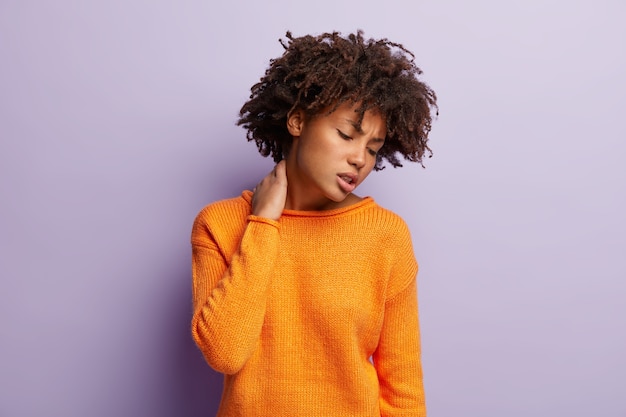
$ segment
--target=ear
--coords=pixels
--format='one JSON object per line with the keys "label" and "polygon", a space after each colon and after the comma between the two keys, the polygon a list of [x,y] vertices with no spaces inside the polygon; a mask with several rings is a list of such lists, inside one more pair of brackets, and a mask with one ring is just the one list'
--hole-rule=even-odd
{"label": "ear", "polygon": [[287,128],[292,137],[298,137],[302,134],[303,127],[305,120],[305,115],[303,110],[299,109],[295,109],[288,115],[287,120]]}

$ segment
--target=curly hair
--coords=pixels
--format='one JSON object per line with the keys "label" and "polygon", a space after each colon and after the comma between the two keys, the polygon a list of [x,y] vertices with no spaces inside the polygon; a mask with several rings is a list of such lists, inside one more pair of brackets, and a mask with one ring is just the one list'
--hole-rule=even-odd
{"label": "curly hair", "polygon": [[394,167],[402,166],[398,155],[409,161],[422,163],[422,159],[427,152],[431,158],[432,152],[427,143],[432,121],[431,109],[438,113],[435,92],[417,77],[423,72],[414,63],[414,54],[399,44],[384,40],[364,39],[362,30],[343,38],[339,32],[326,33],[316,36],[293,37],[290,31],[286,33],[287,41],[279,40],[285,51],[281,57],[270,60],[270,65],[259,82],[252,86],[250,98],[241,108],[237,124],[247,129],[247,140],[255,141],[261,156],[271,156],[277,163],[288,153],[293,140],[286,127],[287,117],[296,109],[301,109],[309,117],[314,117],[328,107],[331,112],[347,101],[358,104],[358,125],[362,122],[364,113],[369,110],[378,112],[386,119],[387,133],[385,143],[377,155],[375,170],[383,169],[384,159]]}

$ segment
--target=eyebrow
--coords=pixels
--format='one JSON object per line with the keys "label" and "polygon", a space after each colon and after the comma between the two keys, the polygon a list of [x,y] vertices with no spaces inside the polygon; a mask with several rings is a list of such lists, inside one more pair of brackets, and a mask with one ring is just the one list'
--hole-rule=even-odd
{"label": "eyebrow", "polygon": [[[347,119],[344,120],[351,124],[358,133],[362,134],[364,133],[361,127],[361,125],[350,119],[345,118]],[[381,142],[385,143],[385,139],[383,138],[373,138],[369,141],[378,143]]]}

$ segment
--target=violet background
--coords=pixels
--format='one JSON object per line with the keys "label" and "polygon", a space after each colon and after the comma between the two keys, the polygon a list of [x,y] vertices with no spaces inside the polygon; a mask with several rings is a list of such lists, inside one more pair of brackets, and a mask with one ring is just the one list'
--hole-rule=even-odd
{"label": "violet background", "polygon": [[239,2],[110,0],[106,1],[0,1],[0,377],[0,417],[210,416],[216,411],[222,378],[209,369],[190,339],[190,226],[196,213],[208,202],[236,195],[256,182],[272,167],[234,124],[238,110],[270,60],[282,52],[278,39],[289,29],[296,35],[363,28],[367,37],[387,37],[414,50],[427,82],[438,92],[441,114],[431,134],[435,156],[425,165],[373,173],[360,191],[402,215],[410,225],[420,266],[419,291],[427,399],[430,417],[626,416],[626,266],[626,130],[623,117],[626,106],[626,4],[619,1],[396,1]]}

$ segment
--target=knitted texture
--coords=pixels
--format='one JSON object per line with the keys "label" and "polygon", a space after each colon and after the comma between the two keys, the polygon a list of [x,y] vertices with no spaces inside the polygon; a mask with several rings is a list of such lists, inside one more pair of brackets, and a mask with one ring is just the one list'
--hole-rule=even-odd
{"label": "knitted texture", "polygon": [[192,335],[210,366],[226,375],[218,416],[368,416],[425,416],[417,308],[416,279],[417,267],[407,226],[399,216],[379,206],[369,196],[353,206],[318,212],[285,210],[279,222],[251,215],[251,191],[244,191],[241,196],[207,205],[197,216],[192,231],[193,306]]}

